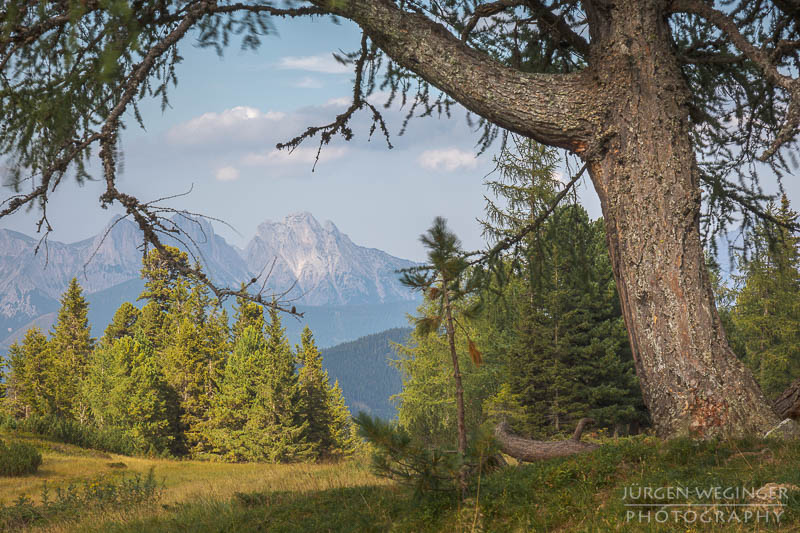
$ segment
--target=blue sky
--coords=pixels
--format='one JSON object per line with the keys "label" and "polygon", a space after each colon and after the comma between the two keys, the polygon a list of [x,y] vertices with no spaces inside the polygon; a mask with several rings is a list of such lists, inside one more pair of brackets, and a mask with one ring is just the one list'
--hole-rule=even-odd
{"label": "blue sky", "polygon": [[[239,232],[217,225],[218,231],[232,244],[242,246],[254,235],[257,225],[266,219],[278,220],[295,211],[310,211],[320,221],[331,220],[357,244],[378,248],[401,257],[422,261],[425,253],[417,238],[438,214],[446,217],[468,250],[483,245],[477,220],[484,212],[484,178],[493,168],[492,158],[499,143],[481,157],[475,157],[478,135],[467,127],[464,109],[457,109],[451,119],[421,118],[412,120],[404,136],[398,136],[405,111],[395,108],[385,111],[395,149],[389,150],[380,135],[368,140],[369,120],[365,114],[354,121],[355,138],[349,144],[338,139],[323,149],[321,160],[312,173],[316,142],[310,140],[292,154],[275,151],[276,143],[290,139],[309,126],[328,123],[350,103],[352,71],[333,61],[332,52],[356,50],[360,37],[357,27],[346,21],[336,24],[327,19],[277,22],[278,35],[266,37],[258,52],[242,51],[234,44],[220,60],[213,49],[199,49],[188,40],[182,44],[183,63],[178,67],[179,86],[170,93],[171,108],[162,114],[159,102],[146,102],[142,107],[147,132],[130,120],[122,138],[124,169],[118,186],[145,201],[192,190],[190,195],[171,201],[169,205],[225,220]],[[79,187],[66,182],[52,199],[49,211],[55,240],[71,242],[97,234],[116,211],[100,209],[97,199],[103,190],[98,182]],[[33,214],[19,214],[0,225],[30,234],[35,231]],[[579,192],[592,217],[600,216],[599,203],[589,181],[584,179]],[[800,193],[796,178],[786,182],[795,206]],[[373,96],[376,103],[385,102],[384,93]]]}

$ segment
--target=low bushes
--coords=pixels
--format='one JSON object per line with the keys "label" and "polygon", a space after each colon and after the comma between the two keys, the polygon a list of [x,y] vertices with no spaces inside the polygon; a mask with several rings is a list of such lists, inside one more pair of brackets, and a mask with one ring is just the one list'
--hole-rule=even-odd
{"label": "low bushes", "polygon": [[4,531],[56,522],[63,524],[70,520],[77,520],[88,512],[98,510],[121,511],[129,511],[156,504],[163,496],[164,484],[157,481],[151,468],[146,476],[136,474],[118,479],[101,479],[56,488],[53,492],[45,483],[41,493],[41,503],[36,503],[25,495],[21,496],[14,502],[9,505],[0,505],[0,531]]}
{"label": "low bushes", "polygon": [[32,446],[26,443],[12,442],[7,443],[0,440],[0,476],[18,476],[35,473],[42,462],[42,457],[40,452]]}
{"label": "low bushes", "polygon": [[131,439],[127,438],[122,430],[112,428],[106,429],[99,429],[95,427],[81,424],[76,421],[50,416],[33,416],[23,419],[16,419],[6,416],[0,422],[0,428],[10,429],[30,433],[50,439],[54,441],[86,448],[91,448],[107,452],[129,455],[133,455],[135,450]]}

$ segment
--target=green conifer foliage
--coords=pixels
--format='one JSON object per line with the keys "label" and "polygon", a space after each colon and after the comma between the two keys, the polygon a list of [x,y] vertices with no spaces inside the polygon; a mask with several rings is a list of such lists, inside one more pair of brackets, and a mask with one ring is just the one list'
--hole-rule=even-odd
{"label": "green conifer foliage", "polygon": [[[453,446],[454,429],[457,425],[456,392],[448,340],[444,335],[433,335],[414,329],[407,345],[396,345],[398,357],[393,363],[403,373],[403,387],[401,392],[392,398],[398,405],[398,424],[424,446],[450,450]],[[473,434],[486,419],[483,413],[482,403],[496,390],[497,380],[496,358],[486,352],[483,364],[479,367],[472,364],[468,355],[468,342],[465,335],[458,335],[455,341],[464,392],[465,423],[468,434]],[[474,321],[464,321],[470,336],[483,346],[483,339]],[[419,309],[420,316],[429,316],[436,312],[437,302],[425,301]]]}
{"label": "green conifer foliage", "polygon": [[352,420],[352,416],[345,402],[342,390],[337,379],[332,386],[328,388],[328,396],[327,401],[330,418],[329,432],[333,446],[329,450],[328,455],[332,457],[339,457],[349,455],[353,453],[357,450],[359,443],[359,439],[357,435],[357,429]]}
{"label": "green conifer foliage", "polygon": [[[215,300],[210,299],[206,288],[195,280],[170,274],[157,251],[152,251],[143,262],[142,276],[147,280],[145,290],[140,297],[148,300],[137,323],[136,331],[150,342],[162,362],[161,366],[165,380],[177,397],[180,408],[180,423],[182,439],[175,447],[185,446],[192,453],[204,453],[205,447],[204,428],[208,420],[210,406],[229,350],[228,342],[227,317]],[[169,249],[170,253],[186,262],[186,255],[174,249]]]}
{"label": "green conifer foliage", "polygon": [[[219,389],[212,399],[208,420],[202,427],[206,453],[217,454],[227,461],[250,461],[283,462],[314,458],[314,449],[306,440],[308,424],[303,420],[300,391],[293,354],[276,311],[270,309],[270,320],[265,338],[263,327],[257,321],[240,329],[219,384]],[[260,311],[255,316],[262,316]]]}
{"label": "green conifer foliage", "polygon": [[[756,251],[751,260],[740,264],[743,284],[732,313],[732,320],[742,344],[744,361],[752,370],[767,398],[774,399],[795,379],[800,376],[800,236],[792,233],[784,227],[771,227],[761,224],[755,230]],[[771,208],[772,214],[782,223],[796,223],[799,215],[791,209],[787,197],[783,196],[780,208]]]}
{"label": "green conifer foliage", "polygon": [[601,221],[590,222],[584,209],[576,205],[559,208],[545,225],[538,246],[539,268],[544,275],[541,285],[527,298],[517,302],[521,309],[514,324],[515,337],[508,358],[508,383],[524,414],[517,418],[519,430],[529,434],[547,434],[571,429],[579,417],[593,417],[601,426],[612,427],[645,422],[644,410],[605,245],[605,236]]}
{"label": "green conifer foliage", "polygon": [[254,450],[261,450],[259,456],[253,458],[275,462],[308,459],[314,452],[304,437],[307,425],[303,419],[294,354],[287,339],[277,311],[272,306],[269,310],[269,322],[266,329],[266,355],[267,359],[265,379],[256,385],[256,397],[248,415],[245,431],[249,445]]}
{"label": "green conifer foliage", "polygon": [[4,410],[12,416],[25,418],[32,415],[44,415],[53,414],[57,407],[52,385],[54,378],[53,354],[47,339],[40,329],[34,327],[27,331],[21,343],[14,343],[10,348],[7,361],[8,369],[4,402]]}
{"label": "green conifer foliage", "polygon": [[156,302],[147,302],[141,310],[138,318],[134,327],[134,336],[139,335],[149,340],[156,351],[160,351],[166,346],[169,339],[169,324],[166,312],[162,311]]}
{"label": "green conifer foliage", "polygon": [[188,318],[181,318],[170,325],[169,343],[160,353],[162,359],[165,379],[175,392],[179,400],[181,412],[181,427],[185,434],[186,445],[190,450],[200,443],[200,432],[209,407],[211,384],[211,365],[209,355],[205,349],[202,329],[195,324]]}
{"label": "green conifer foliage", "polygon": [[[467,434],[464,401],[464,391],[458,353],[456,347],[456,325],[460,326],[462,332],[466,333],[466,329],[454,314],[454,305],[470,294],[471,289],[466,279],[468,264],[463,255],[460,239],[450,231],[444,218],[437,216],[428,231],[420,236],[420,242],[426,247],[430,271],[410,270],[405,272],[400,281],[413,289],[422,290],[427,298],[436,303],[435,312],[416,319],[417,331],[421,334],[437,334],[443,325],[447,339],[455,386],[457,442],[458,454],[464,459],[467,451]],[[468,349],[476,365],[481,365],[481,355],[470,338]],[[466,487],[466,475],[461,478],[463,491]]]}
{"label": "green conifer foliage", "polygon": [[175,438],[174,401],[165,381],[157,358],[146,341],[125,336],[102,345],[94,351],[85,384],[85,391],[95,423],[102,428],[119,428],[130,439],[136,452],[158,454],[173,450]]}
{"label": "green conifer foliage", "polygon": [[135,327],[141,313],[141,311],[129,302],[123,302],[115,313],[111,323],[107,327],[101,340],[104,343],[113,343],[113,341],[126,336],[133,336],[135,331]]}
{"label": "green conifer foliage", "polygon": [[244,429],[255,400],[257,384],[265,379],[267,359],[266,350],[266,343],[261,330],[248,325],[241,333],[234,345],[233,351],[227,362],[216,394],[212,400],[209,416],[203,432],[207,452],[218,455],[227,461],[238,462],[255,455],[254,451],[247,449],[247,442],[244,438]]}
{"label": "green conifer foliage", "polygon": [[352,449],[350,417],[337,382],[333,388],[330,384],[328,374],[323,368],[321,354],[315,343],[311,330],[306,325],[301,336],[301,345],[296,347],[298,361],[302,365],[299,371],[298,381],[301,416],[306,423],[305,438],[318,458],[326,458],[347,453]]}
{"label": "green conifer foliage", "polygon": [[[143,259],[141,276],[145,281],[145,288],[138,300],[146,299],[156,304],[163,311],[167,311],[171,304],[174,304],[174,289],[180,278],[174,269],[167,268],[168,263],[157,249],[151,249]],[[166,246],[167,253],[184,266],[188,268],[188,257],[186,253],[170,246]]]}
{"label": "green conifer foliage", "polygon": [[265,328],[264,315],[264,310],[262,306],[256,303],[237,297],[236,304],[234,311],[234,323],[232,327],[232,334],[234,341],[239,338],[244,330],[248,327],[253,327],[257,330],[263,332]]}
{"label": "green conifer foliage", "polygon": [[91,337],[88,319],[88,304],[83,297],[81,288],[76,278],[73,278],[61,299],[61,305],[50,343],[53,356],[53,380],[51,384],[54,397],[56,414],[63,417],[74,418],[83,423],[88,422],[88,406],[79,393],[86,371],[87,361],[95,341]]}

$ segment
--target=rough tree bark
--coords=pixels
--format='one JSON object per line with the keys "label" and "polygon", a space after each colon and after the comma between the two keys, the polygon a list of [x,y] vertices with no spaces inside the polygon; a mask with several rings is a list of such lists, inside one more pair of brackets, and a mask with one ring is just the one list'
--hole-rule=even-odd
{"label": "rough tree bark", "polygon": [[796,379],[773,403],[773,409],[779,417],[781,419],[791,418],[796,420],[800,419],[800,379]]}
{"label": "rough tree bark", "polygon": [[691,142],[688,103],[690,95],[673,48],[667,20],[670,3],[666,0],[584,0],[591,39],[589,67],[577,74],[527,74],[503,66],[464,45],[441,26],[419,14],[401,12],[391,0],[311,1],[315,4],[356,22],[389,56],[476,113],[509,130],[526,135],[548,145],[569,149],[588,162],[590,175],[601,200],[613,268],[644,399],[659,436],[695,435],[699,437],[762,434],[779,423],[751,374],[730,350],[714,304],[699,235],[700,199],[699,175]]}
{"label": "rough tree bark", "polygon": [[581,435],[586,426],[594,421],[589,418],[583,418],[579,422],[571,438],[558,441],[541,441],[523,438],[513,434],[505,421],[495,428],[495,436],[502,452],[520,461],[530,462],[558,457],[562,457],[592,451],[600,447],[596,444],[581,442]]}
{"label": "rough tree bark", "polygon": [[603,156],[589,161],[589,170],[602,205],[613,269],[644,399],[659,435],[762,434],[778,423],[755,380],[729,347],[714,304],[699,234],[701,200],[698,170],[690,141],[688,103],[690,96],[672,49],[670,33],[660,1],[620,1],[609,7],[612,17],[597,32],[601,45],[595,48],[598,91],[607,98],[606,128],[610,133]]}

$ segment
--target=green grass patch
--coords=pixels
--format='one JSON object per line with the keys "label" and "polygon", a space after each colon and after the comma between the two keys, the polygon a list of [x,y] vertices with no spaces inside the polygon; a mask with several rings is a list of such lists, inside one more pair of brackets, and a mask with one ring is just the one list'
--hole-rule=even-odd
{"label": "green grass patch", "polygon": [[[670,531],[797,531],[800,527],[800,492],[790,492],[771,509],[781,511],[780,523],[745,517],[744,512],[752,504],[748,496],[718,493],[718,497],[703,497],[697,491],[735,489],[755,490],[769,483],[785,483],[800,486],[800,442],[751,440],[733,441],[697,441],[678,439],[666,442],[648,436],[613,440],[591,454],[504,468],[472,482],[471,497],[463,502],[450,493],[416,496],[409,490],[396,485],[347,487],[299,492],[285,491],[263,491],[238,493],[229,498],[186,502],[149,516],[81,525],[79,531],[152,532],[169,531],[264,531],[287,532],[324,531],[392,531],[473,532],[561,531],[568,532],[627,531],[665,532]],[[650,522],[628,515],[630,503],[645,504],[634,511],[650,512]],[[665,522],[657,520],[656,511],[694,510],[696,517],[667,513]],[[709,522],[700,522],[700,513],[714,504]],[[668,496],[667,487],[687,489],[691,493]],[[643,491],[634,499],[635,489],[649,487],[647,496]],[[729,509],[738,510],[738,518],[731,519]]]}

